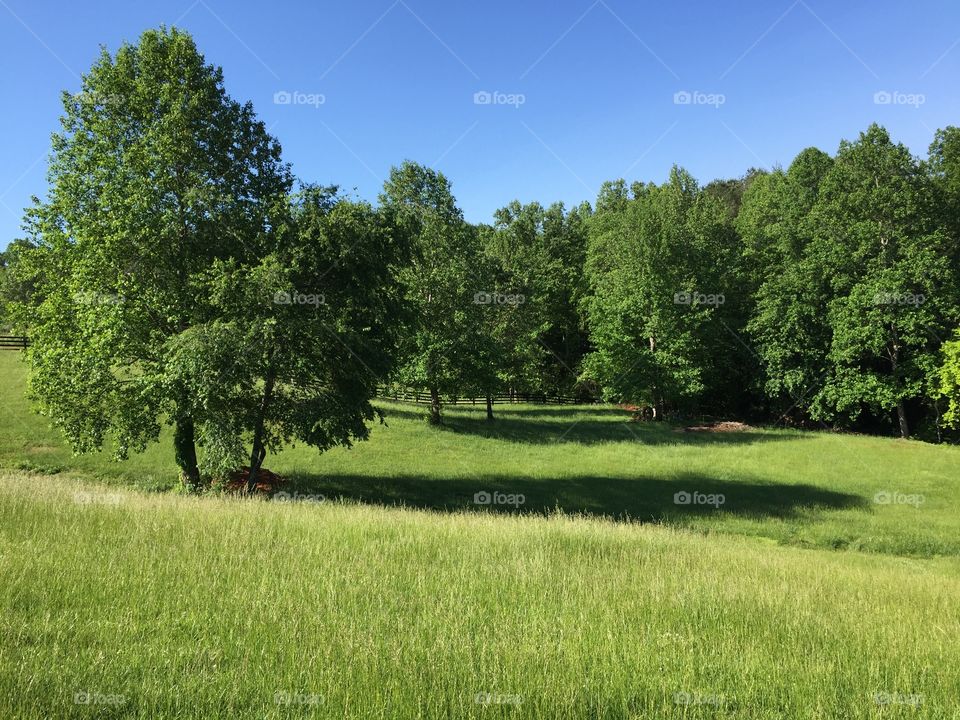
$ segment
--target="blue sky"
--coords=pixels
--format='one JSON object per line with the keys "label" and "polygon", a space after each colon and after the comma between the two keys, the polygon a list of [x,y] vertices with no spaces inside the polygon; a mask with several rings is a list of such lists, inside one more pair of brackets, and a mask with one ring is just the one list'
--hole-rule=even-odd
{"label": "blue sky", "polygon": [[60,90],[76,91],[102,43],[112,50],[147,28],[167,24],[190,30],[208,60],[224,68],[228,91],[237,99],[252,101],[301,179],[336,184],[373,201],[391,165],[409,157],[447,173],[469,221],[489,221],[494,210],[512,200],[575,203],[593,198],[604,179],[664,181],[672,164],[683,165],[702,181],[740,175],[750,166],[787,165],[799,150],[812,144],[833,153],[841,138],[851,138],[876,120],[918,155],[924,155],[936,128],[960,123],[960,4],[953,0],[746,0],[723,3],[689,0],[683,3],[586,0],[556,2],[401,0],[358,2],[228,2],[224,0],[58,3],[29,0],[0,0],[0,31],[3,161],[0,165],[0,248],[19,235],[20,215],[32,194],[43,195],[50,134],[57,126]]}

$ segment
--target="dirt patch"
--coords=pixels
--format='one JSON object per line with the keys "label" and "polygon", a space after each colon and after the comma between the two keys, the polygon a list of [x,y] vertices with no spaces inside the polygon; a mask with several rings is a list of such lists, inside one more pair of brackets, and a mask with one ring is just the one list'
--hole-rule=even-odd
{"label": "dirt patch", "polygon": [[676,429],[677,432],[699,432],[722,433],[742,432],[752,430],[752,426],[740,422],[732,421],[722,421],[702,425],[688,426]]}

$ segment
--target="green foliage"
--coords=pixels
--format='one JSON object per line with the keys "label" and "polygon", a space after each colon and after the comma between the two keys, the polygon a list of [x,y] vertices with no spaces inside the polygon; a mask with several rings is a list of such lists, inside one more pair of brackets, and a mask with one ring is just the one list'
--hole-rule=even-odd
{"label": "green foliage", "polygon": [[586,247],[586,230],[584,219],[589,213],[589,206],[567,212],[559,202],[546,209],[537,203],[522,205],[515,201],[495,212],[495,226],[486,236],[485,251],[497,267],[497,291],[501,300],[488,315],[492,324],[489,330],[500,349],[499,377],[502,387],[525,392],[571,393],[574,389],[586,343],[586,333],[579,307],[585,288],[583,270]]}
{"label": "green foliage", "polygon": [[399,225],[412,239],[412,260],[401,269],[400,278],[413,322],[403,344],[404,362],[397,375],[398,381],[410,386],[427,389],[436,397],[430,416],[433,422],[440,422],[439,395],[451,395],[476,386],[492,388],[495,375],[492,365],[494,353],[492,344],[484,332],[483,307],[477,295],[488,292],[492,281],[482,260],[479,233],[465,222],[452,194],[449,182],[443,175],[423,166],[408,161],[392,169],[381,196],[382,206],[395,216]]}
{"label": "green foliage", "polygon": [[376,416],[370,402],[379,383],[392,372],[403,330],[403,299],[396,274],[408,255],[408,238],[399,231],[389,212],[337,196],[334,188],[307,187],[296,199],[285,225],[277,227],[275,247],[254,264],[216,262],[203,277],[202,290],[208,299],[211,319],[178,335],[166,347],[169,386],[186,388],[203,453],[203,469],[216,475],[240,465],[247,442],[272,452],[291,442],[302,442],[322,451],[368,438],[367,422]]}
{"label": "green foliage", "polygon": [[[49,200],[35,203],[25,219],[30,249],[22,251],[17,274],[34,291],[19,317],[30,332],[31,392],[79,453],[99,449],[108,433],[117,436],[117,456],[141,450],[158,436],[161,418],[190,427],[187,388],[171,383],[166,350],[168,343],[207,318],[210,312],[201,278],[214,262],[256,256],[270,230],[270,213],[287,193],[291,180],[277,143],[254,117],[252,107],[232,101],[224,91],[221,70],[205,63],[189,35],[174,29],[145,32],[137,45],[123,45],[114,57],[104,51],[82,82],[82,92],[63,96],[62,130],[54,135],[49,174]],[[197,470],[188,451],[182,471],[195,482]]]}
{"label": "green foliage", "polygon": [[817,197],[820,181],[832,164],[831,158],[814,147],[801,152],[786,172],[778,170],[759,178],[747,191],[736,224],[741,237],[746,287],[752,293],[751,314],[747,327],[765,369],[765,392],[781,407],[793,409],[798,405],[805,409],[804,401],[821,380],[825,368],[828,339],[822,320],[825,313],[825,294],[817,263],[806,255],[811,233],[808,216]]}
{"label": "green foliage", "polygon": [[945,398],[949,404],[943,416],[944,424],[949,427],[960,428],[960,332],[957,332],[957,339],[944,343],[943,348],[943,361],[938,373],[939,385],[937,389],[937,396]]}
{"label": "green foliage", "polygon": [[[0,257],[0,324],[32,336],[30,392],[78,453],[98,450],[111,438],[118,458],[156,442],[164,422],[175,426],[175,453],[185,478],[195,484],[201,470],[221,474],[240,463],[248,445],[252,469],[282,444],[295,440],[323,449],[365,438],[376,384],[388,380],[431,392],[431,420],[439,423],[442,397],[509,390],[603,398],[652,406],[659,418],[668,412],[747,416],[885,429],[931,437],[938,417],[943,340],[960,320],[960,128],[938,130],[925,161],[917,160],[876,124],[832,157],[812,147],[801,152],[788,169],[757,170],[702,186],[678,167],[662,185],[614,181],[601,187],[595,207],[511,203],[496,212],[492,226],[465,223],[446,176],[409,160],[392,170],[376,208],[309,184],[294,198],[292,174],[251,106],[227,97],[220,68],[207,64],[187,33],[160,28],[111,54],[104,50],[75,95],[64,93],[60,131],[53,136],[49,196],[26,211],[25,234]],[[315,300],[272,303],[274,293]]]}
{"label": "green foliage", "polygon": [[668,182],[661,186],[635,184],[629,191],[623,181],[605,185],[591,221],[587,268],[592,293],[586,301],[594,352],[587,359],[586,374],[599,382],[608,399],[651,404],[661,417],[666,405],[688,406],[705,392],[718,347],[712,341],[724,330],[718,320],[727,295],[737,294],[734,246],[730,242],[728,213],[721,199],[702,192],[689,174],[675,167]]}
{"label": "green foliage", "polygon": [[773,397],[782,396],[813,419],[846,425],[866,414],[886,420],[895,419],[899,434],[910,435],[910,415],[923,416],[933,394],[941,339],[957,321],[958,305],[955,257],[957,242],[938,207],[938,180],[928,172],[928,167],[945,167],[942,158],[924,167],[901,145],[895,145],[884,130],[874,124],[854,142],[843,142],[834,160],[813,149],[802,152],[786,174],[778,171],[758,180],[747,193],[738,224],[756,290],[755,310],[749,326],[765,364],[767,390]]}
{"label": "green foliage", "polygon": [[812,397],[811,414],[827,420],[839,415],[854,419],[866,408],[877,414],[898,412],[900,434],[909,435],[905,404],[912,399],[929,396],[938,358],[939,340],[957,320],[957,279],[949,263],[951,240],[936,219],[929,180],[903,145],[894,145],[885,130],[873,125],[857,142],[842,144],[835,161],[821,184],[818,200],[810,214],[815,233],[808,252],[830,292],[825,319],[829,332],[828,371],[822,388]]}

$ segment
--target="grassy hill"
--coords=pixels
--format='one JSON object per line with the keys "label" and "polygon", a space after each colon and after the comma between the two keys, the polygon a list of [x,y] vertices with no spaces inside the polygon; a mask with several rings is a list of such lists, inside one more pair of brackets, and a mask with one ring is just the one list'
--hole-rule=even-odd
{"label": "grassy hill", "polygon": [[[375,428],[370,442],[320,455],[299,446],[267,459],[269,468],[293,479],[286,493],[324,502],[284,502],[150,492],[176,482],[166,445],[118,465],[104,455],[75,458],[21,399],[23,376],[15,353],[0,354],[6,402],[0,414],[0,606],[0,718],[141,718],[414,718],[959,718],[960,695],[960,449],[870,437],[757,429],[739,433],[690,433],[667,426],[628,422],[629,415],[612,408],[505,407],[492,427],[470,408],[452,410],[446,428],[428,428],[414,407],[384,403],[389,425]],[[521,505],[476,505],[479,491],[525,497]],[[725,497],[720,505],[676,505],[678,491]]]}

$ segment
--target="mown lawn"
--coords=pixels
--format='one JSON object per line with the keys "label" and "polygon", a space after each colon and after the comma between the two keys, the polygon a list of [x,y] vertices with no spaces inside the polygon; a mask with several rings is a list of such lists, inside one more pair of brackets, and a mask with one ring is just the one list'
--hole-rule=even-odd
{"label": "mown lawn", "polygon": [[[14,352],[0,355],[6,403],[0,415],[0,594],[0,718],[758,718],[960,718],[960,449],[858,436],[757,429],[733,434],[685,433],[669,426],[632,422],[617,408],[502,407],[492,426],[470,407],[451,410],[445,428],[428,428],[415,407],[382,402],[389,424],[375,428],[370,442],[320,455],[300,446],[268,458],[268,467],[293,480],[274,501],[157,492],[176,484],[166,444],[119,465],[104,455],[75,458],[22,400],[22,372]],[[674,494],[685,491],[725,497],[719,506],[674,504]],[[479,491],[524,497],[517,505],[475,505]]]}

